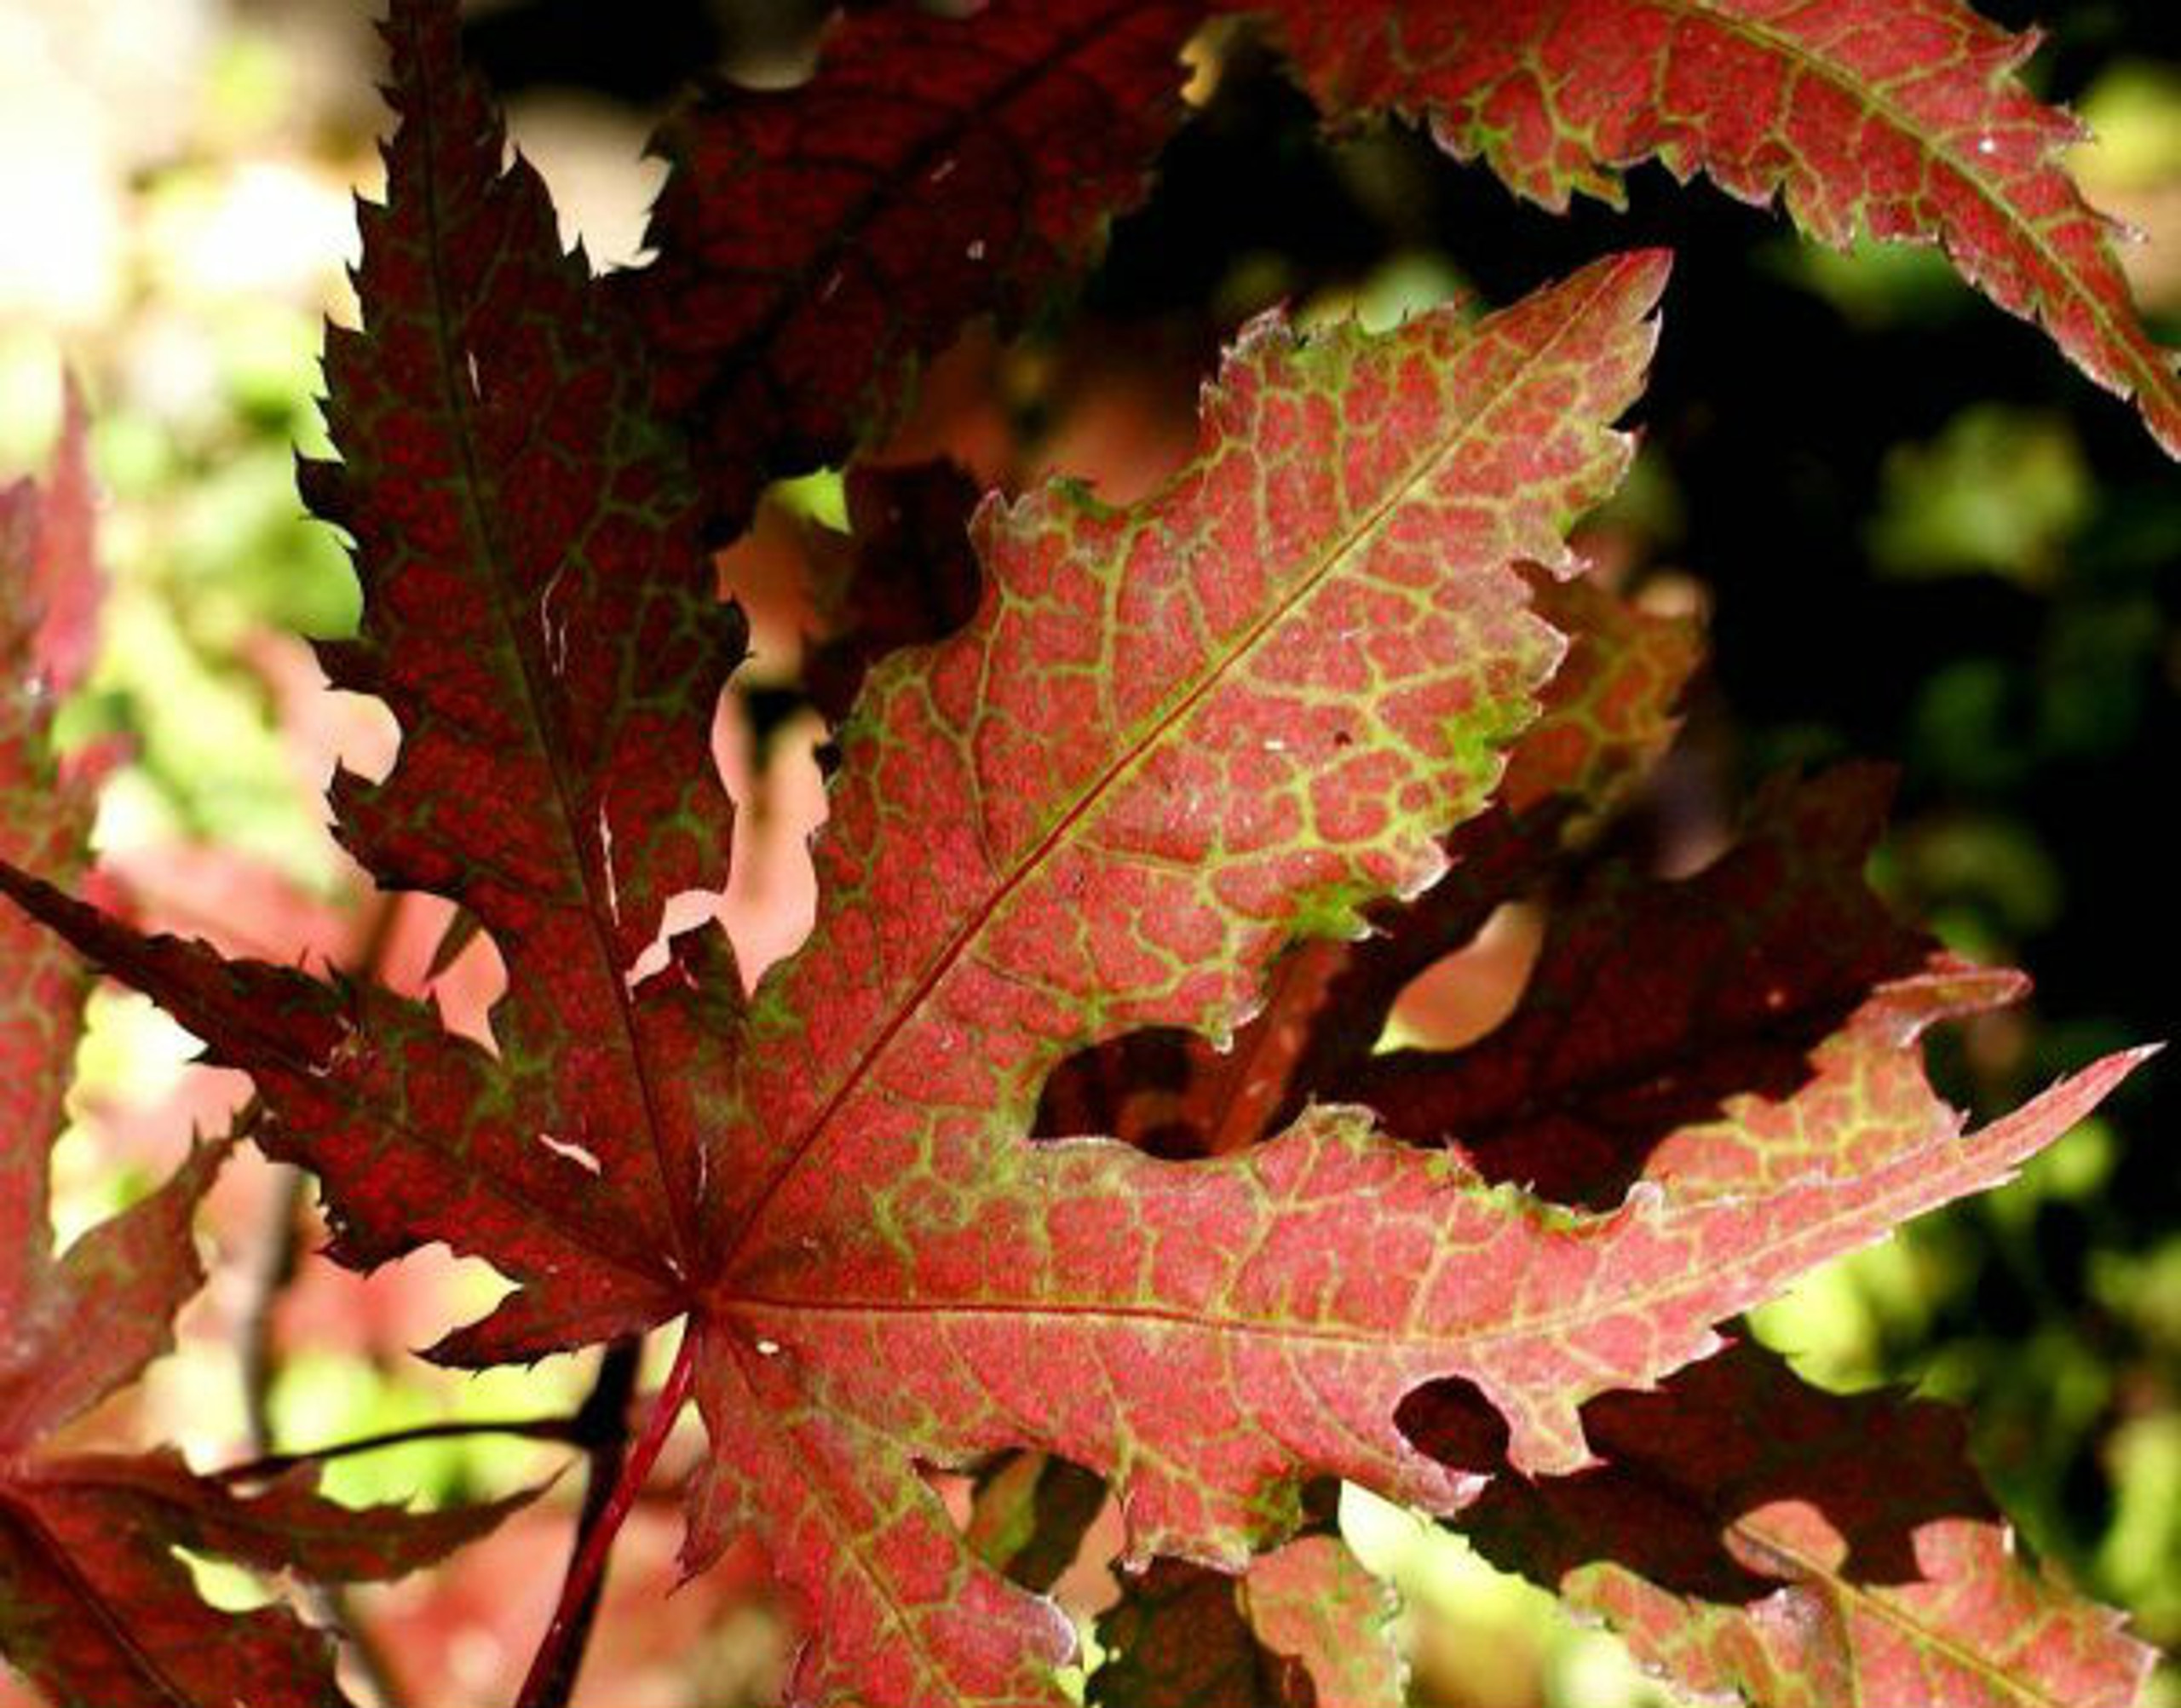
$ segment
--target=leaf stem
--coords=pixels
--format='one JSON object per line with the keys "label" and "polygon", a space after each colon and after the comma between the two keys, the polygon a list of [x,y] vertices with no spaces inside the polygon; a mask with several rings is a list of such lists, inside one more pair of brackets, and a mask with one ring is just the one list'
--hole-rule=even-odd
{"label": "leaf stem", "polygon": [[[570,1567],[572,1573],[586,1541],[604,1517],[624,1469],[629,1439],[630,1412],[641,1355],[642,1337],[633,1335],[616,1338],[607,1348],[591,1389],[578,1414],[577,1423],[585,1442],[587,1462],[584,1496],[578,1516]],[[525,1686],[552,1708],[561,1708],[572,1696],[602,1597],[603,1569],[573,1606],[563,1630],[553,1670],[541,1679],[534,1677]]]}
{"label": "leaf stem", "polygon": [[268,1480],[299,1464],[327,1461],[424,1441],[491,1434],[507,1435],[572,1445],[584,1445],[591,1439],[579,1417],[549,1417],[527,1419],[453,1420],[408,1427],[354,1438],[316,1448],[266,1453],[213,1474],[211,1480],[225,1486]]}
{"label": "leaf stem", "polygon": [[[693,1326],[688,1326],[667,1381],[655,1400],[643,1430],[611,1478],[597,1475],[606,1461],[606,1449],[593,1452],[593,1480],[578,1526],[578,1541],[554,1613],[518,1694],[515,1708],[562,1708],[573,1689],[582,1642],[587,1635],[595,1593],[601,1588],[607,1560],[618,1533],[640,1492],[693,1387],[695,1337]],[[619,1343],[607,1354],[610,1361],[622,1348]],[[619,1443],[611,1450],[618,1458]]]}

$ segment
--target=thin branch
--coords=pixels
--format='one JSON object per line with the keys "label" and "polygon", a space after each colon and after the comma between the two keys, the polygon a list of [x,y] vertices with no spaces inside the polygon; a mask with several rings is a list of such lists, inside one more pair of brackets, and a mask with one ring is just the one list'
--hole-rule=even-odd
{"label": "thin branch", "polygon": [[268,1481],[299,1464],[326,1462],[349,1456],[398,1446],[416,1441],[497,1434],[578,1446],[587,1446],[593,1439],[581,1412],[574,1416],[521,1419],[457,1420],[411,1426],[355,1438],[316,1448],[264,1453],[213,1475],[212,1481],[228,1486]]}
{"label": "thin branch", "polygon": [[[302,1219],[308,1188],[308,1178],[299,1168],[275,1164],[274,1196],[250,1279],[249,1301],[238,1329],[238,1355],[246,1440],[253,1454],[268,1454],[272,1446],[271,1394],[279,1360],[275,1340],[278,1303],[296,1275],[302,1252]],[[235,1119],[231,1130],[239,1136],[245,1136],[261,1107],[255,1096]]]}

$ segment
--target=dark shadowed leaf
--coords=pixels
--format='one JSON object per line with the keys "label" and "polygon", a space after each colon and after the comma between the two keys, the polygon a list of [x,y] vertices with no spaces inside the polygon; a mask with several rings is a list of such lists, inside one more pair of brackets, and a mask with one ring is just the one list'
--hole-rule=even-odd
{"label": "dark shadowed leaf", "polygon": [[989,312],[1012,325],[1092,253],[1109,218],[1139,198],[1153,157],[1182,117],[1180,51],[1202,11],[1192,0],[996,0],[970,20],[897,6],[842,19],[825,43],[820,71],[807,88],[775,93],[722,87],[675,118],[656,144],[672,165],[647,237],[659,258],[617,287],[652,342],[664,406],[693,419],[716,535],[739,532],[765,477],[845,458],[865,428],[894,408],[915,364],[945,346],[970,317]]}
{"label": "dark shadowed leaf", "polygon": [[1776,1354],[1742,1343],[1670,1379],[1657,1394],[1607,1395],[1585,1409],[1585,1429],[1607,1464],[1568,1478],[1499,1479],[1459,1525],[1488,1558],[1557,1590],[1569,1605],[1606,1619],[1643,1659],[1696,1692],[1739,1692],[1764,1708],[1819,1708],[1841,1702],[1913,1701],[1940,1708],[2126,1708],[2138,1699],[2154,1653],[2122,1633],[2117,1616],[2081,1599],[2025,1561],[1969,1465],[1962,1420],[1944,1406],[1883,1393],[1839,1397],[1803,1385]]}

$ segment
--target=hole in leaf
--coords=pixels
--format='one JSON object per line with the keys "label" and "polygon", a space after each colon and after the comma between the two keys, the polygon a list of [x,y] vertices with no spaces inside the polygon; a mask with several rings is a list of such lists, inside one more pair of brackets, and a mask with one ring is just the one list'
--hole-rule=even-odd
{"label": "hole in leaf", "polygon": [[509,979],[504,960],[489,934],[480,929],[446,969],[431,978],[429,988],[443,1026],[450,1032],[469,1038],[497,1054],[497,1043],[491,1028],[490,1014],[508,989]]}
{"label": "hole in leaf", "polygon": [[766,969],[798,948],[809,934],[816,908],[816,879],[809,853],[809,840],[827,816],[825,784],[816,756],[825,727],[815,714],[799,713],[778,727],[761,750],[753,739],[746,706],[728,695],[714,731],[714,753],[737,809],[734,862],[717,912],[734,946],[745,987],[751,989]]}
{"label": "hole in leaf", "polygon": [[178,1546],[170,1550],[189,1572],[199,1600],[222,1612],[241,1613],[274,1605],[280,1598],[256,1572],[226,1560]]}
{"label": "hole in leaf", "polygon": [[1221,1058],[1203,1038],[1183,1030],[1161,1027],[1136,1032],[1079,1052],[1058,1065],[1046,1080],[1033,1133],[1039,1139],[1093,1136],[1118,1138],[1157,1157],[1179,1160],[1207,1155],[1209,1136],[1190,1101],[1190,1091],[1207,1073],[1216,1072]]}
{"label": "hole in leaf", "polygon": [[1498,1029],[1516,1011],[1528,987],[1544,940],[1544,913],[1535,904],[1516,902],[1499,906],[1470,942],[1437,960],[1407,984],[1395,1000],[1380,1050],[1408,1047],[1452,1050],[1474,1043]]}
{"label": "hole in leaf", "polygon": [[719,923],[722,903],[721,894],[703,890],[687,890],[669,897],[661,908],[659,932],[625,972],[624,981],[632,991],[665,969],[676,955],[676,940]]}
{"label": "hole in leaf", "polygon": [[1021,1449],[995,1453],[964,1474],[925,1468],[922,1472],[972,1551],[1012,1581],[1035,1592],[1054,1594],[1072,1609],[1085,1613],[1112,1600],[1116,1586],[1105,1562],[1119,1551],[1123,1539],[1119,1515],[1101,1478],[1084,1467],[1056,1456]]}
{"label": "hole in leaf", "polygon": [[587,1147],[574,1142],[561,1139],[550,1133],[540,1132],[538,1141],[550,1151],[595,1176],[602,1173],[602,1164],[596,1153]]}
{"label": "hole in leaf", "polygon": [[372,784],[383,783],[394,768],[401,739],[400,724],[385,701],[373,695],[329,688],[325,697],[331,704],[325,719],[334,726],[334,758],[339,768]]}
{"label": "hole in leaf", "polygon": [[340,958],[353,975],[370,974],[388,990],[415,1000],[431,999],[446,1029],[497,1053],[489,1013],[509,986],[505,963],[492,937],[475,916],[444,898],[426,892],[407,891],[385,895],[382,902],[394,911],[364,943],[346,950]]}
{"label": "hole in leaf", "polygon": [[1413,1447],[1444,1464],[1483,1475],[1495,1474],[1505,1468],[1510,1431],[1505,1419],[1474,1383],[1465,1377],[1448,1377],[1430,1381],[1406,1395],[1395,1408],[1395,1424]]}

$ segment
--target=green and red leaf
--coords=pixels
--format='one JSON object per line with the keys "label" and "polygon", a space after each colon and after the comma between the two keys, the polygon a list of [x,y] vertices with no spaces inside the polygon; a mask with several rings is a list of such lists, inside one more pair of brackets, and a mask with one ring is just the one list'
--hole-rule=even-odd
{"label": "green and red leaf", "polygon": [[1534,608],[1568,637],[1568,651],[1544,695],[1542,713],[1511,749],[1499,803],[1448,837],[1449,874],[1420,898],[1370,909],[1371,935],[1357,941],[1310,940],[1284,953],[1265,983],[1263,1008],[1223,1051],[1199,1035],[1174,1029],[1137,1032],[1079,1054],[1058,1067],[1044,1088],[1039,1130],[1048,1136],[1103,1133],[1171,1157],[1218,1155],[1270,1136],[1309,1100],[1349,1096],[1349,1081],[1368,1063],[1402,989],[1441,958],[1467,945],[1504,902],[1518,900],[1556,868],[1570,822],[1597,818],[1651,767],[1678,727],[1673,708],[1700,656],[1691,625],[1638,612],[1584,578],[1562,582],[1534,569],[1528,572]]}
{"label": "green and red leaf", "polygon": [[[314,507],[354,536],[366,617],[357,642],[321,649],[335,683],[384,697],[403,726],[401,756],[384,783],[336,779],[341,837],[384,887],[427,889],[460,902],[489,930],[509,969],[509,995],[492,1013],[497,1061],[438,1037],[429,1015],[367,998],[361,1050],[330,1076],[332,1088],[375,1105],[368,1130],[316,1110],[301,1121],[275,1096],[273,1147],[325,1177],[343,1256],[371,1263],[440,1237],[534,1285],[461,1343],[463,1357],[527,1355],[644,1326],[672,1311],[676,1268],[690,1269],[705,1044],[731,1001],[733,975],[693,988],[693,962],[725,958],[723,942],[689,940],[664,974],[637,985],[630,976],[677,892],[724,888],[733,814],[710,761],[710,716],[744,644],[739,612],[716,602],[691,480],[648,411],[647,371],[631,334],[607,313],[580,258],[561,256],[544,187],[523,161],[502,170],[504,133],[459,57],[452,9],[410,0],[389,20],[399,126],[389,148],[388,204],[363,210],[365,331],[329,336],[330,424],[343,461],[311,471]],[[384,1154],[388,1117],[408,1137],[396,1166]]]}
{"label": "green and red leaf", "polygon": [[[0,1459],[20,1452],[128,1382],[171,1343],[171,1317],[202,1280],[187,1233],[195,1203],[217,1165],[216,1153],[200,1148],[167,1187],[83,1237],[60,1260],[54,1255],[48,1184],[50,1147],[60,1134],[89,983],[81,963],[60,940],[13,909],[0,921],[0,948],[11,977],[0,1008]],[[93,503],[81,406],[71,388],[51,477],[43,489],[27,480],[0,492],[0,861],[34,860],[70,877],[87,871],[95,780],[78,768],[60,766],[52,749],[53,719],[60,697],[79,685],[89,663],[100,579],[93,553]]]}
{"label": "green and red leaf", "polygon": [[436,1511],[342,1507],[314,1493],[305,1470],[248,1498],[192,1472],[170,1451],[138,1456],[88,1454],[35,1457],[0,1480],[0,1636],[11,1662],[40,1683],[62,1708],[165,1708],[236,1700],[239,1681],[248,1680],[248,1701],[268,1708],[328,1708],[346,1700],[334,1682],[332,1641],[278,1603],[242,1613],[215,1610],[202,1602],[176,1549],[233,1560],[274,1573],[293,1571],[324,1581],[375,1580],[406,1575],[487,1533],[529,1497]]}
{"label": "green and red leaf", "polygon": [[1390,1629],[1397,1607],[1390,1587],[1365,1569],[1338,1535],[1302,1536],[1254,1561],[1241,1584],[1241,1607],[1258,1642],[1269,1652],[1300,1664],[1310,1682],[1315,1708],[1382,1708],[1405,1699],[1406,1669]]}
{"label": "green and red leaf", "polygon": [[[852,1146],[876,1178],[917,1154],[926,1136],[861,1119],[895,1059],[1004,1076],[964,1103],[981,1130],[1023,1117],[1062,1038],[1166,1021],[1217,1034],[1254,1008],[1262,968],[1289,935],[1357,931],[1362,906],[1390,891],[1422,889],[1447,868],[1440,836],[1482,808],[1503,765],[1499,749],[1530,722],[1562,642],[1530,612],[1521,561],[1568,561],[1560,532],[1626,466],[1627,442],[1603,427],[1634,396],[1665,264],[1646,255],[1608,262],[1474,327],[1440,313],[1379,341],[1343,330],[1303,345],[1270,321],[1251,332],[1208,400],[1203,455],[1145,507],[1116,511],[1064,483],[979,515],[984,603],[967,633],[882,663],[840,740],[842,779],[818,852],[822,903],[810,945],[759,986],[740,1062],[755,1124],[781,1147],[770,1179],[739,1167],[722,1181],[774,1219],[843,1173],[818,1165]],[[916,825],[916,857],[900,855],[893,831]]]}
{"label": "green and red leaf", "polygon": [[278,1604],[237,1613],[203,1603],[176,1549],[237,1561],[269,1573],[296,1572],[326,1582],[389,1579],[426,1567],[492,1529],[529,1497],[436,1511],[342,1507],[313,1493],[306,1471],[249,1498],[191,1472],[172,1454],[39,1456],[17,1464],[0,1484],[1,1634],[9,1660],[47,1690],[55,1703],[99,1708],[160,1708],[234,1699],[237,1681],[250,1680],[248,1700],[268,1708],[326,1708],[346,1700],[334,1683],[332,1642]]}
{"label": "green and red leaf", "polygon": [[2125,1708],[2138,1701],[2155,1653],[2123,1633],[2117,1615],[2083,1600],[2024,1560],[1970,1467],[1962,1421],[1945,1406],[1885,1393],[1837,1397],[1803,1385],[1778,1356],[1746,1343],[1678,1374],[1655,1393],[1607,1395],[1585,1408],[1585,1429],[1607,1463],[1568,1478],[1498,1480],[1459,1526],[1494,1563],[1531,1577],[1620,1632],[1639,1657],[1695,1693],[1735,1693],[1767,1708],[1816,1708],[1846,1701],[1913,1701],[1936,1708]]}
{"label": "green and red leaf", "polygon": [[[1466,1377],[1511,1423],[1515,1464],[1533,1474],[1587,1464],[1576,1408],[1606,1387],[1646,1384],[1717,1344],[1709,1326],[1921,1210],[2005,1176],[2127,1069],[2116,1060],[1964,1144],[1954,1127],[1913,1130],[1860,1176],[1794,1178],[1766,1193],[1679,1205],[1653,1190],[1599,1217],[1569,1216],[1378,1135],[1354,1112],[1315,1110],[1269,1144],[1184,1168],[1107,1142],[1020,1146],[1042,1072],[1068,1045],[1131,1024],[1230,1022],[1281,942],[1298,931],[1355,929],[1367,901],[1434,875],[1447,825],[1475,811],[1553,655],[1526,647],[1520,560],[1560,556],[1556,526],[1602,490],[1624,454],[1602,429],[1633,385],[1657,268],[1643,257],[1605,265],[1474,328],[1430,316],[1378,344],[1339,333],[1299,350],[1263,331],[1233,360],[1209,410],[1206,455],[1139,512],[1112,512],[1063,487],[982,518],[985,603],[964,635],[882,663],[843,736],[842,782],[820,855],[822,910],[811,943],[752,998],[736,1139],[766,1137],[774,1154],[722,1168],[708,1212],[723,1259],[697,1326],[697,1395],[714,1441],[690,1545],[699,1564],[742,1525],[762,1533],[814,1631],[797,1682],[809,1699],[1055,1700],[1033,1681],[1066,1645],[1045,1612],[975,1566],[915,1472],[1027,1444],[1082,1464],[1114,1484],[1136,1560],[1167,1553],[1236,1569],[1292,1525],[1303,1480],[1332,1472],[1440,1511],[1459,1509],[1475,1483],[1418,1453],[1395,1421],[1403,1397],[1436,1376]],[[1367,1283],[1334,1255],[1368,1246],[1377,1261]],[[1551,429],[1528,412],[1538,392],[1559,399]]]}
{"label": "green and red leaf", "polygon": [[[803,1632],[787,1693],[797,1704],[1061,1708],[1067,1621],[1035,1591],[1109,1487],[1138,1579],[1125,1650],[1189,1630],[1252,1684],[1332,1706],[1391,1688],[1382,1656],[1345,1649],[1321,1608],[1370,1621],[1373,1590],[1327,1538],[1290,1538],[1330,1475],[1454,1515],[1601,1472],[1603,1396],[1653,1387],[1714,1350],[1716,1325],[1908,1217],[2005,1178],[2130,1071],[2113,1057],[1966,1136],[1913,1046],[1932,1021],[1989,1005],[2016,982],[1936,957],[1875,909],[1858,872],[1875,796],[1859,775],[1772,797],[1748,846],[1680,885],[1604,871],[1556,892],[1551,937],[1513,1017],[1469,1050],[1372,1055],[1399,988],[1502,903],[1558,877],[1577,837],[1656,755],[1693,658],[1689,635],[1563,584],[1571,523],[1622,474],[1666,264],[1655,253],[1597,264],[1482,320],[1442,311],[1382,337],[1267,318],[1208,391],[1196,457],[1144,503],[1119,509],[1067,482],[976,509],[946,477],[851,483],[868,556],[832,597],[839,763],[807,945],[745,999],[717,931],[659,940],[685,892],[717,891],[728,873],[732,814],[710,755],[739,614],[715,602],[706,527],[734,526],[768,475],[840,456],[966,314],[1017,316],[1093,243],[1173,120],[1181,0],[999,3],[970,21],[901,9],[852,19],[811,88],[719,99],[672,132],[659,263],[608,288],[560,251],[543,190],[457,55],[452,0],[396,0],[387,204],[364,213],[364,327],[329,337],[330,420],[341,460],[305,469],[313,508],[352,535],[365,599],[355,641],[323,649],[337,686],[383,698],[404,731],[383,780],[337,780],[339,833],[386,887],[457,902],[500,949],[509,986],[486,1047],[447,1033],[431,1009],[148,937],[30,875],[73,877],[74,850],[0,847],[0,888],[250,1070],[273,1153],[324,1182],[335,1257],[368,1267],[435,1239],[491,1261],[516,1290],[439,1355],[522,1360],[688,1318],[683,1349],[617,1501],[693,1392],[710,1442],[693,1481],[686,1564],[753,1538]],[[19,1451],[157,1351],[172,1303],[197,1283],[187,1222],[214,1153],[57,1263],[33,1258],[6,1299],[29,1360],[1,1372],[9,1638],[42,1658],[76,1644],[111,1700],[190,1700],[202,1668],[245,1664],[305,1700],[314,1662],[282,1615],[249,1616],[169,1663],[116,1630],[100,1570],[158,1604],[158,1641],[197,1617],[172,1596],[173,1545],[334,1573],[398,1568],[471,1533],[471,1516],[346,1520],[304,1488],[202,1486],[172,1461],[42,1460]],[[2006,55],[1969,31],[2003,158],[1959,184],[1932,165],[1959,137],[1923,123],[1932,205],[1906,201],[1886,146],[1860,190],[1729,64],[1682,129],[1645,115],[1643,89],[1564,88],[1605,104],[1592,162],[1656,153],[1753,194],[1784,183],[1828,236],[1860,220],[1943,235],[1989,287],[2063,325],[2097,279],[2009,283],[1962,207],[2052,140],[1994,81]],[[1476,67],[1465,7],[1411,8],[1412,53],[1350,19],[1276,7],[1329,106],[1432,111],[1457,144],[1527,158],[1453,104]],[[1151,1113],[1120,1090],[1113,1120],[1027,1142],[1054,1070],[1149,1027],[1179,1043],[1180,1092],[1150,1155]],[[1647,25],[1607,45],[1675,86],[1751,7],[1571,0],[1524,66],[1597,33],[1601,11]],[[1849,69],[1867,119],[1902,26],[1826,34],[1809,8],[1776,14],[1777,41]],[[93,1270],[147,1320],[69,1364]],[[927,1481],[1009,1454],[966,1538]],[[1472,1395],[1490,1452],[1431,1424],[1432,1397]],[[85,1566],[75,1540],[128,1528],[144,1545]],[[695,416],[707,492],[659,406]],[[42,1185],[0,1197],[23,1227],[43,1215]]]}
{"label": "green and red leaf", "polygon": [[[80,765],[61,766],[51,749],[52,722],[60,699],[79,685],[89,661],[99,578],[91,549],[93,507],[81,405],[69,389],[62,434],[46,485],[26,479],[0,488],[0,858],[74,880],[86,869],[95,780]],[[10,975],[0,993],[0,1144],[39,1147],[60,1130],[88,980],[79,960],[52,934],[10,908],[0,915],[0,963]],[[0,1321],[12,1318],[32,1286],[46,1235],[47,1194],[43,1148],[34,1162],[10,1167],[8,1188],[0,1191]]]}
{"label": "green and red leaf", "polygon": [[1860,236],[1940,244],[1963,277],[2004,308],[2040,323],[2086,374],[2136,404],[2160,444],[2181,457],[2181,372],[2142,323],[2110,248],[2111,224],[2085,203],[2058,157],[2083,134],[2072,118],[2037,103],[2015,76],[2036,40],[2005,33],[1958,0],[1430,0],[1395,7],[1325,7],[1293,0],[1251,0],[1235,8],[1269,14],[1321,107],[1339,118],[1390,112],[1427,122],[1443,146],[1464,158],[1481,157],[1516,192],[1558,210],[1578,191],[1619,202],[1622,170],[1655,158],[1683,180],[1702,171],[1730,193],[1758,204],[1780,198],[1804,233],[1838,247]]}
{"label": "green and red leaf", "polygon": [[[980,516],[985,600],[964,634],[883,661],[842,736],[842,779],[819,853],[822,912],[809,946],[759,987],[738,1055],[745,1120],[707,1211],[722,1257],[699,1326],[698,1393],[716,1448],[693,1549],[706,1558],[731,1517],[762,1528],[824,1637],[806,1682],[819,1698],[909,1652],[933,1657],[886,1692],[905,1704],[972,1687],[934,1627],[980,1580],[912,1470],[1018,1444],[1046,1447],[1117,1480],[1138,1549],[1238,1561],[1280,1528],[1284,1487],[1317,1454],[1353,1455],[1342,1424],[1286,1446],[1273,1433],[1221,1446],[1197,1474],[1196,1421],[1146,1413],[1149,1389],[1187,1391],[1171,1360],[1255,1368],[1292,1356],[1272,1305],[1300,1244],[1268,1258],[1263,1303],[1231,1314],[1206,1294],[1284,1193],[1239,1170],[1164,1176],[1123,1147],[1022,1146],[1044,1073],[1066,1049],[1131,1023],[1230,1024],[1247,1011],[1263,965],[1299,929],[1354,929],[1361,905],[1436,875],[1444,828],[1479,808],[1560,647],[1529,612],[1519,561],[1565,561],[1560,530],[1610,486],[1628,451],[1605,426],[1634,394],[1663,267],[1643,256],[1608,264],[1475,327],[1438,314],[1381,341],[1341,331],[1303,346],[1269,324],[1248,338],[1208,404],[1203,456],[1143,509],[1118,513],[1066,486]],[[1367,1182],[1377,1149],[1345,1126],[1265,1153],[1274,1170],[1357,1170],[1356,1229],[1394,1214]],[[1143,1286],[1173,1216],[1230,1229],[1236,1245],[1175,1277],[1171,1332]],[[1033,1320],[1073,1381],[1031,1408],[1003,1398],[993,1360]],[[985,1613],[1050,1660],[1066,1651],[1045,1614],[991,1579]],[[1357,1394],[1383,1455],[1422,1467],[1390,1423],[1396,1393]],[[1296,1218],[1300,1239],[1337,1234]]]}

